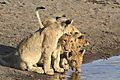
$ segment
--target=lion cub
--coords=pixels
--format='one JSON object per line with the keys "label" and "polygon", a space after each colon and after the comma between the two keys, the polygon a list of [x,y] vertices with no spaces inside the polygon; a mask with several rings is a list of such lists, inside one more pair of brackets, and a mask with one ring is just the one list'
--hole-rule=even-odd
{"label": "lion cub", "polygon": [[[51,58],[52,54],[55,50],[57,48],[57,44],[59,39],[65,32],[65,28],[70,24],[71,24],[72,21],[68,19],[62,17],[58,19],[52,19],[52,22],[51,19],[46,20],[50,22],[50,24],[47,23],[43,25],[46,27],[41,31],[38,31],[36,32],[26,39],[23,40],[18,46],[18,50],[20,63],[18,64],[20,64],[20,68],[23,70],[34,71],[40,73],[45,73],[51,75],[55,74],[54,73],[53,69],[51,67]],[[42,56],[43,58],[43,70],[42,67],[37,67],[36,65],[39,61],[41,58]]]}
{"label": "lion cub", "polygon": [[[63,52],[63,54],[61,54],[61,58],[60,56],[61,60],[60,63],[61,67],[62,67],[66,70],[67,70],[69,65],[70,65],[73,70],[74,68],[74,70],[79,72],[80,70],[80,64],[81,65],[84,53],[85,53],[85,50],[82,50],[83,47],[88,45],[88,43],[85,38],[83,34],[81,32],[80,34],[75,32],[75,33],[71,35],[71,40],[70,37],[65,36],[65,39],[64,36],[61,38],[61,44],[65,44],[64,45],[60,45],[64,47],[65,45],[68,46],[69,43],[69,47],[67,47],[67,51],[68,52]],[[75,63],[73,62],[74,60],[77,64],[76,65],[77,66],[74,66],[71,65]],[[77,67],[75,67],[78,66],[79,66],[79,68]],[[66,50],[66,49],[62,49],[65,50]],[[77,63],[81,63],[79,64]]]}
{"label": "lion cub", "polygon": [[54,61],[53,65],[54,63],[53,67],[55,71],[60,72],[64,72],[64,69],[59,67],[61,66],[59,65],[60,63],[61,57],[59,56],[65,52],[67,52],[71,50],[72,42],[73,44],[74,39],[71,35],[65,34],[61,37],[60,38],[58,42],[58,45],[55,51],[54,50],[52,57],[53,55],[53,63]]}
{"label": "lion cub", "polygon": [[70,66],[72,70],[76,72],[80,72],[81,68],[80,70],[80,67],[83,61],[83,57],[85,52],[85,49],[78,51],[72,50],[72,51],[68,53],[67,57],[69,66]]}

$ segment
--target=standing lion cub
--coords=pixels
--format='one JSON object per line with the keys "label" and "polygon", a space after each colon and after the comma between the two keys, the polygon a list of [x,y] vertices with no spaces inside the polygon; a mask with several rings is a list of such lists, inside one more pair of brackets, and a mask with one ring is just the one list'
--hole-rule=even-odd
{"label": "standing lion cub", "polygon": [[[63,17],[61,17],[54,19],[54,18],[46,20],[47,23],[44,24],[44,29],[42,31],[38,31],[34,33],[29,37],[28,38],[23,40],[18,46],[19,60],[20,60],[19,64],[21,69],[23,70],[34,71],[40,73],[45,73],[51,75],[55,74],[54,73],[53,69],[51,67],[51,58],[52,54],[55,50],[57,48],[57,44],[59,39],[65,32],[65,28],[70,24],[71,24],[72,21]],[[37,67],[36,65],[39,61],[41,58],[42,57],[43,59],[43,68],[41,67]]]}
{"label": "standing lion cub", "polygon": [[[76,33],[75,31],[75,34],[65,34],[60,38],[58,43],[59,45],[55,52],[54,53],[54,54],[57,58],[54,59],[58,59],[54,61],[54,64],[56,64],[54,67],[55,71],[57,70],[55,69],[60,70],[56,68],[60,67],[59,66],[60,63],[60,66],[66,70],[70,67],[69,66],[71,67],[73,71],[81,72],[80,71],[80,65],[82,64],[83,56],[85,52],[85,49],[81,49],[84,47],[88,45],[88,43],[85,38],[83,34],[81,33]],[[73,65],[74,63],[74,67]]]}

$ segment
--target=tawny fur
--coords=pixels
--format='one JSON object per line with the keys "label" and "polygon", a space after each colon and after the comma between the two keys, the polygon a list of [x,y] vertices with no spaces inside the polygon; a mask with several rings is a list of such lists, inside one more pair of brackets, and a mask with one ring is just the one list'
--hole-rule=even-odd
{"label": "tawny fur", "polygon": [[[58,42],[58,46],[56,50],[55,52],[54,50],[53,56],[57,58],[54,58],[58,60],[54,61],[55,62],[54,65],[55,63],[54,68],[57,66],[58,68],[60,63],[62,67],[65,69],[68,69],[62,66],[67,66],[66,67],[69,65],[67,64],[66,63],[67,63],[65,59],[67,59],[67,57],[66,57],[68,52],[70,52],[73,50],[77,50],[78,51],[77,53],[79,53],[79,52],[78,49],[79,50],[87,44],[87,40],[86,42],[85,37],[83,37],[84,35],[83,34],[79,32],[80,33],[79,36],[75,36],[74,34],[65,34],[60,38]],[[64,65],[61,64],[64,64],[64,63],[64,62],[61,61],[65,61],[65,63],[66,64]],[[76,53],[72,52],[73,53],[76,54]],[[57,67],[56,69],[58,70]],[[76,35],[78,35],[77,33]],[[58,58],[59,57],[61,58]]]}
{"label": "tawny fur", "polygon": [[85,50],[80,50],[82,51],[70,51],[72,52],[68,53],[68,57],[67,60],[68,58],[68,63],[72,70],[76,72],[80,72],[81,71],[80,67],[83,61],[83,57],[85,52]]}
{"label": "tawny fur", "polygon": [[[78,42],[80,46],[84,44],[79,42],[81,41],[76,41],[76,37],[73,37],[79,34],[80,36],[81,34],[81,33],[76,27],[71,24],[72,22],[72,20],[70,20],[65,17],[57,17],[57,19],[51,18],[44,21],[43,24],[39,16],[38,10],[36,10],[36,14],[38,18],[40,26],[40,30],[37,31],[27,38],[22,40],[18,46],[17,49],[18,47],[19,67],[23,70],[34,71],[38,73],[44,73],[49,74],[51,75],[55,73],[51,67],[51,57],[54,57],[54,64],[53,68],[58,72],[62,72],[64,71],[62,67],[61,69],[59,64],[60,62],[60,58],[63,59],[63,63],[67,64],[67,61],[60,57],[60,55],[67,51],[68,52],[70,52],[74,46],[72,45],[76,45]],[[38,62],[39,62],[42,57],[43,61],[43,67],[40,67],[36,66]],[[71,58],[68,59],[68,63],[69,62],[73,59]],[[69,36],[67,35],[62,35],[66,33],[69,34],[70,34]],[[76,34],[75,35],[71,37],[71,35]],[[76,42],[76,43],[74,42],[75,40]],[[66,43],[65,41],[66,39]],[[65,53],[64,55],[66,55]],[[73,55],[72,57],[74,57]]]}
{"label": "tawny fur", "polygon": [[[50,24],[47,23],[43,25],[46,27],[41,31],[38,31],[31,35],[29,38],[25,39],[19,44],[18,49],[19,56],[20,62],[20,66],[22,70],[34,71],[40,73],[45,73],[51,75],[55,74],[54,73],[53,69],[51,67],[51,58],[52,54],[55,50],[57,47],[57,45],[59,38],[66,32],[64,31],[66,27],[70,24],[72,23],[66,23],[66,21],[70,21],[66,19],[64,20],[61,18],[58,19],[53,21],[52,19],[51,23],[49,18],[48,22],[49,20]],[[41,59],[41,55],[44,59],[43,60],[43,68],[41,67],[36,67],[36,65],[39,61]]]}

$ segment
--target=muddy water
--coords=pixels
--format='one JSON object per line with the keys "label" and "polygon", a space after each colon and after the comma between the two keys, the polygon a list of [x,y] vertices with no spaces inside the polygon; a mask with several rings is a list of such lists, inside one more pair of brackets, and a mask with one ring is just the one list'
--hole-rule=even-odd
{"label": "muddy water", "polygon": [[62,80],[120,80],[120,56],[114,56],[116,57],[112,57],[107,60],[103,60],[103,59],[91,62],[92,63],[83,64],[81,67],[81,73],[79,74],[74,73],[70,70],[67,72],[64,79],[59,79]]}

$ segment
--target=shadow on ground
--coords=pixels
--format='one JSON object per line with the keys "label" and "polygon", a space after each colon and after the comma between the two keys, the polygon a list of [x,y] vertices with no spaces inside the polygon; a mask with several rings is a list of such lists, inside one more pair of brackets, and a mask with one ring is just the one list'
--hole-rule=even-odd
{"label": "shadow on ground", "polygon": [[[15,69],[15,64],[17,64],[17,61],[16,48],[13,47],[0,44],[0,66],[1,64],[0,69],[1,73],[0,71],[1,76],[0,77],[1,79],[4,78],[2,79],[6,78],[6,80],[17,80],[15,79],[20,80],[65,80],[63,79],[72,80],[70,79],[75,80],[79,80],[80,76],[78,72],[78,74],[70,73],[70,75],[67,75],[67,72],[63,73],[64,74],[59,73],[55,73],[55,75],[51,76],[46,75],[42,74],[38,74],[33,72],[18,70],[19,69]],[[9,68],[10,67],[12,68]],[[7,77],[8,76],[10,77]]]}
{"label": "shadow on ground", "polygon": [[18,63],[17,62],[16,48],[13,47],[0,44],[0,65],[8,67],[14,67],[14,64]]}
{"label": "shadow on ground", "polygon": [[15,53],[16,52],[16,48],[13,47],[0,44],[0,55],[4,55],[12,53]]}

